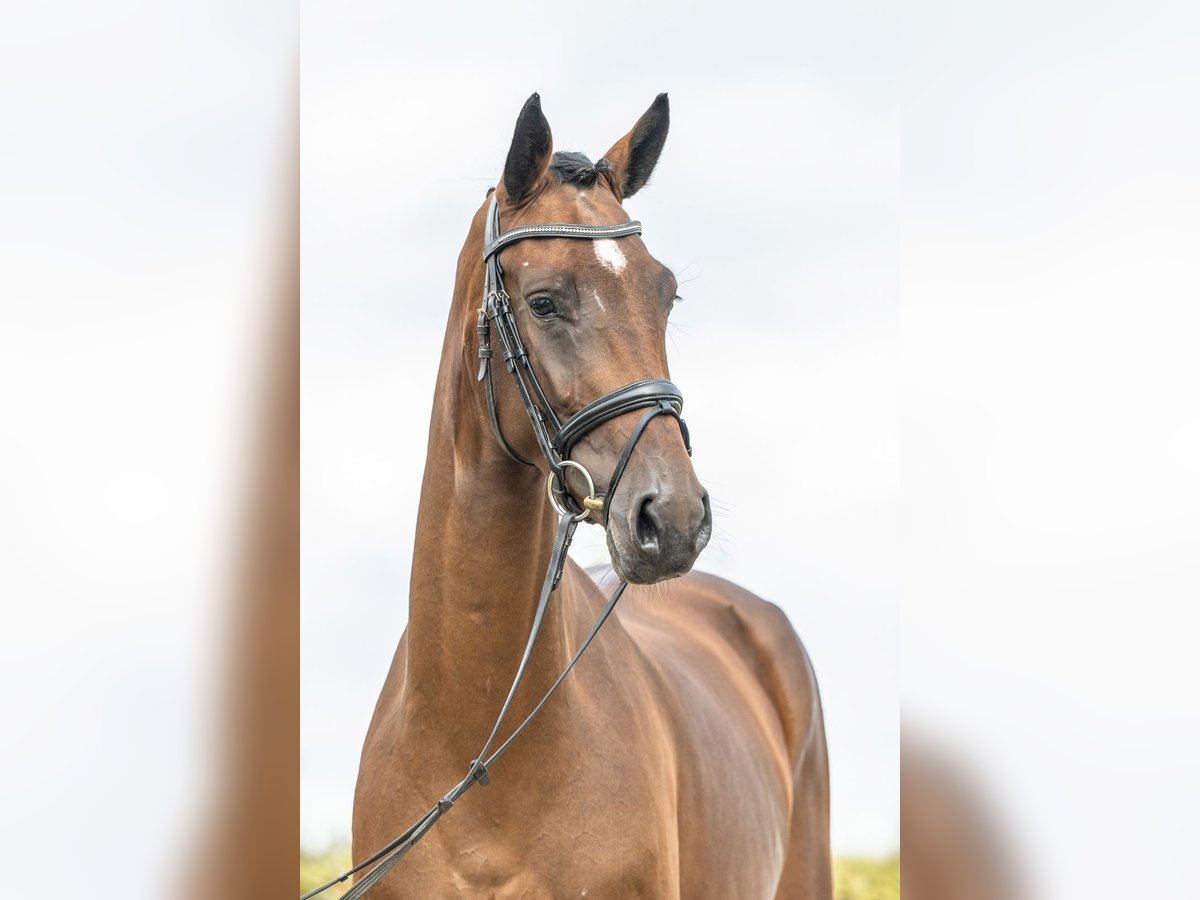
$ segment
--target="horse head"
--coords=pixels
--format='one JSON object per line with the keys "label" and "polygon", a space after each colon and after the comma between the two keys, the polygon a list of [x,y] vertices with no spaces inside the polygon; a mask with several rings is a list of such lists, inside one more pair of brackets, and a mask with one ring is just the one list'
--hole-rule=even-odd
{"label": "horse head", "polygon": [[[565,423],[590,404],[638,384],[670,383],[664,334],[678,293],[674,273],[651,255],[638,233],[615,237],[574,240],[559,236],[517,241],[496,252],[513,318],[542,399],[559,421]],[[564,449],[572,462],[592,473],[604,506],[589,505],[585,478],[575,466],[562,469],[567,493],[605,527],[612,563],[619,577],[634,583],[652,583],[688,573],[711,535],[710,499],[694,473],[684,427],[676,407],[662,400],[663,414],[641,423],[647,404],[616,414],[582,432]],[[665,143],[669,120],[667,94],[660,94],[634,127],[594,164],[581,153],[554,152],[550,128],[535,93],[521,110],[494,202],[504,232],[541,223],[615,227],[630,222],[622,203],[646,184]],[[530,431],[507,426],[502,441],[519,455],[548,470],[553,464]],[[500,421],[513,422],[526,418],[518,390],[497,391]]]}

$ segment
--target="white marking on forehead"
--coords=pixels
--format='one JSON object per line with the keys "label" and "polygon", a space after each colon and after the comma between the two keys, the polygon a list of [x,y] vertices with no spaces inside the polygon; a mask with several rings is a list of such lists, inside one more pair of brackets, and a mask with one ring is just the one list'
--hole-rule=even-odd
{"label": "white marking on forehead", "polygon": [[614,239],[601,239],[593,242],[595,254],[602,265],[618,275],[626,265],[626,258]]}
{"label": "white marking on forehead", "polygon": [[527,261],[523,261],[522,264],[523,267],[527,267],[529,266],[529,262]]}

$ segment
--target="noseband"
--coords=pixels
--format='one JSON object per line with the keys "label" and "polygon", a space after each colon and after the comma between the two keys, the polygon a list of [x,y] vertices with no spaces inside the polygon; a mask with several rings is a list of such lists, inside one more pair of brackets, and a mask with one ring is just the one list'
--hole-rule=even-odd
{"label": "noseband", "polygon": [[[528,353],[518,331],[510,297],[504,288],[498,252],[511,244],[527,239],[562,238],[594,240],[613,239],[642,233],[640,221],[612,225],[548,224],[523,225],[500,233],[498,203],[493,192],[485,224],[484,243],[485,276],[484,297],[477,318],[479,368],[477,380],[483,383],[491,427],[498,442],[509,458],[526,465],[534,465],[511,446],[501,432],[491,369],[491,333],[494,329],[499,338],[507,370],[513,375],[537,442],[549,469],[547,488],[551,501],[560,513],[575,503],[565,488],[564,467],[579,470],[589,485],[589,494],[575,514],[580,522],[592,512],[602,512],[606,524],[611,500],[635,446],[651,419],[666,414],[678,421],[687,453],[692,453],[688,429],[681,415],[684,400],[678,387],[666,379],[650,379],[634,382],[595,399],[562,422],[556,413],[530,363]],[[629,436],[601,498],[596,495],[592,477],[582,465],[569,459],[571,451],[584,436],[612,419],[640,409],[647,409]]]}
{"label": "noseband", "polygon": [[[483,382],[491,427],[502,449],[514,460],[525,465],[534,465],[515,451],[501,432],[491,372],[491,330],[500,337],[506,368],[513,375],[538,444],[549,469],[546,493],[560,516],[556,535],[530,633],[517,672],[487,741],[469,765],[466,776],[403,834],[340,876],[305,894],[300,900],[308,900],[365,869],[369,869],[343,896],[343,900],[362,898],[474,784],[489,784],[491,767],[530,724],[581,657],[615,607],[627,584],[620,580],[598,618],[556,680],[519,725],[497,748],[491,749],[525,673],[552,593],[559,583],[575,528],[593,512],[601,513],[606,524],[615,489],[646,426],[659,415],[670,415],[679,425],[688,454],[692,453],[688,429],[682,418],[683,395],[672,382],[660,378],[637,381],[595,399],[563,421],[557,416],[534,371],[518,330],[509,295],[504,289],[498,255],[502,248],[521,240],[540,238],[613,239],[641,233],[640,221],[611,225],[541,224],[520,226],[500,233],[498,203],[493,193],[485,226],[484,253],[486,272],[483,302],[477,320],[480,365],[477,380]],[[569,458],[572,449],[588,433],[621,415],[645,409],[629,435],[602,497],[597,495],[592,477],[582,465]],[[567,467],[580,471],[589,488],[579,509],[564,484]]]}

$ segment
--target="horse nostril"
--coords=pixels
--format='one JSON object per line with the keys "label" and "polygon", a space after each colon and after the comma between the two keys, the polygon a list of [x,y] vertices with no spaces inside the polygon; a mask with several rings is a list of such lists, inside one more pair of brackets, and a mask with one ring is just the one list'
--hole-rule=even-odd
{"label": "horse nostril", "polygon": [[636,520],[636,536],[643,550],[650,552],[656,551],[658,547],[659,533],[659,524],[654,506],[654,495],[646,495],[639,505]]}

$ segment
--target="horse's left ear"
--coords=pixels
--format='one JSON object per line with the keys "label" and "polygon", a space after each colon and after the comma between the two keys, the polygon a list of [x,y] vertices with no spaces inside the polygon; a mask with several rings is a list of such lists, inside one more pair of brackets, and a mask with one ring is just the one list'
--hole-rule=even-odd
{"label": "horse's left ear", "polygon": [[657,162],[665,143],[669,126],[669,106],[667,93],[660,93],[632,130],[618,141],[604,156],[602,162],[607,162],[609,171],[605,173],[620,199],[632,196],[646,184]]}

